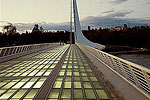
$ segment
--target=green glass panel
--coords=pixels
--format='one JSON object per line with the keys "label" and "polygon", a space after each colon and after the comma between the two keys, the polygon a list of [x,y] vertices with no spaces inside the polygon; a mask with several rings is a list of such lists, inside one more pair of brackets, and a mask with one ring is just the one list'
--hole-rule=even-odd
{"label": "green glass panel", "polygon": [[47,72],[51,72],[52,70],[53,69],[48,69]]}
{"label": "green glass panel", "polygon": [[8,82],[1,82],[0,85],[0,87],[7,83]]}
{"label": "green glass panel", "polygon": [[47,78],[48,77],[43,77],[38,81],[40,82],[44,82]]}
{"label": "green glass panel", "polygon": [[25,98],[29,98],[30,99],[34,98],[34,97],[36,94],[38,90],[39,89],[31,89],[29,93],[25,96]]}
{"label": "green glass panel", "polygon": [[83,65],[87,67],[88,65],[89,64],[85,64]]}
{"label": "green glass panel", "polygon": [[62,67],[62,68],[66,68],[66,64],[65,63]]}
{"label": "green glass panel", "polygon": [[66,76],[65,81],[70,82],[71,82],[71,77],[67,77]]}
{"label": "green glass panel", "polygon": [[97,93],[100,99],[109,99],[107,95],[104,91],[105,90],[96,90]]}
{"label": "green glass panel", "polygon": [[16,82],[11,82],[9,83],[2,88],[3,89],[7,89],[14,85]]}
{"label": "green glass panel", "polygon": [[89,81],[88,77],[82,77],[82,80],[85,81]]}
{"label": "green glass panel", "polygon": [[74,72],[74,74],[73,72],[74,76],[79,76],[79,72]]}
{"label": "green glass panel", "polygon": [[50,94],[48,98],[58,98],[59,94],[59,89],[52,89],[52,92],[51,90]]}
{"label": "green glass panel", "polygon": [[6,90],[0,90],[0,96],[4,91]]}
{"label": "green glass panel", "polygon": [[83,98],[83,96],[82,89],[74,89],[74,96],[75,100],[77,98]]}
{"label": "green glass panel", "polygon": [[14,79],[11,81],[16,82],[17,82],[21,79],[17,78],[19,79]]}
{"label": "green glass panel", "polygon": [[94,86],[94,88],[102,88],[100,84],[98,83],[100,82],[92,82],[92,83]]}
{"label": "green glass panel", "polygon": [[45,82],[37,82],[34,86],[33,88],[40,88],[43,84]]}
{"label": "green glass panel", "polygon": [[69,63],[68,68],[72,68],[72,65],[70,64]]}
{"label": "green glass panel", "polygon": [[25,82],[29,80],[31,78],[27,77],[22,80],[20,81],[25,81]]}
{"label": "green glass panel", "polygon": [[81,88],[81,83],[79,82],[74,82],[74,88]]}
{"label": "green glass panel", "polygon": [[61,98],[71,98],[71,90],[69,89],[63,89]]}
{"label": "green glass panel", "polygon": [[67,71],[67,76],[72,76],[72,72],[71,71]]}
{"label": "green glass panel", "polygon": [[94,74],[92,73],[88,73],[89,76],[94,76]]}
{"label": "green glass panel", "polygon": [[92,70],[91,69],[87,69],[87,72],[92,72]]}
{"label": "green glass panel", "polygon": [[78,68],[78,66],[74,66],[74,68]]}
{"label": "green glass panel", "polygon": [[56,81],[62,81],[63,79],[63,77],[57,77]]}
{"label": "green glass panel", "polygon": [[80,77],[74,77],[74,81],[80,81]]}
{"label": "green glass panel", "polygon": [[87,74],[85,73],[81,73],[81,76],[87,76]]}
{"label": "green glass panel", "polygon": [[8,91],[3,95],[0,97],[0,100],[5,100],[11,96],[16,90],[10,90]]}
{"label": "green glass panel", "polygon": [[85,72],[85,69],[81,68],[80,70],[81,72]]}
{"label": "green glass panel", "polygon": [[96,98],[92,89],[85,89],[86,97],[88,99],[96,99]]}
{"label": "green glass panel", "polygon": [[43,76],[47,76],[52,72],[45,72]]}
{"label": "green glass panel", "polygon": [[72,69],[77,72],[80,70],[78,69]]}
{"label": "green glass panel", "polygon": [[22,97],[27,90],[21,90],[17,92],[12,98],[18,98],[18,99]]}
{"label": "green glass panel", "polygon": [[64,82],[64,88],[71,88],[71,82]]}
{"label": "green glass panel", "polygon": [[53,87],[56,88],[61,88],[62,81],[61,83],[61,81],[57,81],[55,82]]}
{"label": "green glass panel", "polygon": [[90,77],[91,81],[98,81],[96,77]]}
{"label": "green glass panel", "polygon": [[22,88],[29,88],[35,83],[33,82],[29,82],[25,84]]}
{"label": "green glass panel", "polygon": [[90,83],[88,82],[84,82],[84,88],[92,88]]}
{"label": "green glass panel", "polygon": [[19,88],[26,82],[20,82],[18,83],[14,86],[11,88]]}
{"label": "green glass panel", "polygon": [[59,72],[60,77],[61,76],[65,76],[64,75],[65,72]]}

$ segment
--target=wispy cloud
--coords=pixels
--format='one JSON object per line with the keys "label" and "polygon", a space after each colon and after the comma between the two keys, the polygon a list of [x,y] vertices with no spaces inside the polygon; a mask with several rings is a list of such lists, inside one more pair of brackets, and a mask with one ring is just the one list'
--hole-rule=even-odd
{"label": "wispy cloud", "polygon": [[114,12],[114,10],[107,10],[109,11],[101,12],[105,14],[106,14]]}
{"label": "wispy cloud", "polygon": [[[131,27],[137,25],[137,26],[146,25],[150,25],[150,19],[149,17],[143,18],[137,19],[139,18],[127,18],[125,17],[134,11],[127,11],[113,12],[113,10],[110,14],[108,11],[108,15],[106,12],[106,15],[102,16],[89,16],[82,20],[81,21],[82,29],[87,29],[87,26],[96,27],[111,28],[111,27],[120,26],[126,23],[126,24],[130,24]],[[70,23],[69,22],[63,23],[59,23],[55,24],[55,23],[37,22],[39,23],[14,23],[14,24],[20,32],[21,31],[28,30],[32,30],[32,29],[34,25],[35,24],[39,24],[39,26],[44,26],[42,27],[46,30],[68,30],[70,29],[69,26]]]}
{"label": "wispy cloud", "polygon": [[145,4],[144,2],[144,5],[150,5],[150,1],[148,0],[147,0]]}
{"label": "wispy cloud", "polygon": [[129,0],[114,0],[109,3],[117,4],[120,4],[128,1]]}
{"label": "wispy cloud", "polygon": [[134,11],[122,11],[120,12],[116,12],[108,14],[105,16],[114,17],[124,17],[128,15]]}
{"label": "wispy cloud", "polygon": [[104,16],[100,16],[94,17],[95,16],[90,16],[81,21],[83,26],[83,28],[85,28],[89,25],[93,27],[98,27],[109,28],[117,26],[122,26],[124,24],[130,24],[131,28],[132,27],[136,25],[139,26],[146,25],[150,25],[150,18],[143,18],[137,19],[139,18],[126,18],[124,17],[132,12],[115,12],[117,13],[109,14],[108,14]]}

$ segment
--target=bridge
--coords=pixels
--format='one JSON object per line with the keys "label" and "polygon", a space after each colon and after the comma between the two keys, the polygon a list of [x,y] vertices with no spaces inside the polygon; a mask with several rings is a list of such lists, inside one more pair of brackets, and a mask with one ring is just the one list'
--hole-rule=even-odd
{"label": "bridge", "polygon": [[[70,44],[52,43],[37,44],[17,46],[8,47],[0,48],[0,100],[150,100],[150,69],[144,67],[136,64],[117,57],[102,51],[100,51],[106,47],[103,45],[94,43],[85,38],[82,33],[78,13],[77,4],[76,0],[72,0],[71,5],[71,22],[71,30],[72,28],[72,11],[73,9],[75,28],[75,44],[72,44],[72,37],[70,35],[71,42]],[[70,34],[72,35],[72,29]]]}

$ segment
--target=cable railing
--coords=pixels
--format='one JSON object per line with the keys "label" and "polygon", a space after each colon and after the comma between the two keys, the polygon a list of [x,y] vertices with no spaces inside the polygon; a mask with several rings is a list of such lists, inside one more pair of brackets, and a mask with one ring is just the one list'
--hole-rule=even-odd
{"label": "cable railing", "polygon": [[6,47],[0,48],[0,58],[8,56],[22,53],[34,50],[43,48],[47,48],[51,46],[58,45],[60,44],[58,43],[44,43],[40,44],[36,44],[26,45],[16,46]]}
{"label": "cable railing", "polygon": [[142,90],[142,94],[143,93],[150,98],[150,69],[144,67],[128,61],[115,56],[109,54],[94,48],[90,47],[86,45],[81,44],[77,44],[78,46],[84,50],[88,50],[88,54],[89,53],[92,55],[97,59],[105,64],[114,71],[120,75],[124,78],[130,83],[134,86],[138,88],[138,90]]}

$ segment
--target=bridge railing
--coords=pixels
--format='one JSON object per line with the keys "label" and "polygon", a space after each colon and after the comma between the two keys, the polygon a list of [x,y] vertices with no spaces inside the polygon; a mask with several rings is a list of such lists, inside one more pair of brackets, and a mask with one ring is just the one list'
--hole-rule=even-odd
{"label": "bridge railing", "polygon": [[46,48],[54,45],[58,45],[60,43],[45,43],[41,44],[36,44],[26,45],[16,46],[6,47],[0,48],[0,58],[12,55],[14,55],[26,52],[38,49],[42,48]]}
{"label": "bridge railing", "polygon": [[80,48],[84,48],[84,50],[88,50],[89,54],[90,53],[98,59],[107,65],[114,71],[120,75],[124,78],[128,80],[132,85],[137,87],[138,89],[143,91],[144,94],[149,95],[150,95],[150,69],[144,67],[131,62],[125,60],[115,56],[109,54],[94,48],[90,47],[86,45],[81,44],[77,44]]}

